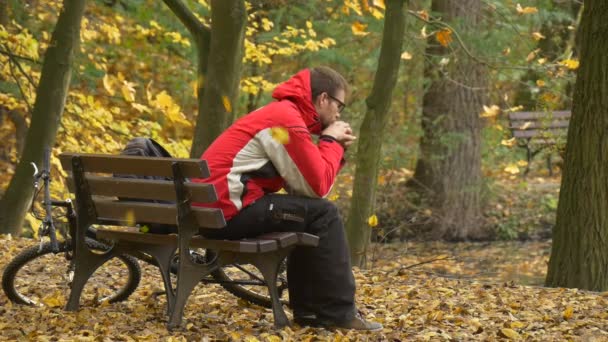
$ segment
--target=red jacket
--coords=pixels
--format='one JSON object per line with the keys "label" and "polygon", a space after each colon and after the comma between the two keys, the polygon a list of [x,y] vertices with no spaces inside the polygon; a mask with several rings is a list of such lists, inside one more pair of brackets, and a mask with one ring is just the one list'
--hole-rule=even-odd
{"label": "red jacket", "polygon": [[321,137],[316,145],[311,138],[311,134],[321,134],[321,122],[313,104],[310,82],[310,71],[306,69],[301,71],[275,89],[272,96],[277,100],[239,119],[217,138],[203,154],[201,158],[207,161],[211,174],[209,178],[192,180],[196,182],[212,183],[215,187],[219,200],[212,205],[205,206],[221,208],[225,217],[228,221],[240,210],[266,194],[285,188],[289,193],[310,197],[325,197],[330,191],[341,167],[344,150],[342,146],[334,140]]}

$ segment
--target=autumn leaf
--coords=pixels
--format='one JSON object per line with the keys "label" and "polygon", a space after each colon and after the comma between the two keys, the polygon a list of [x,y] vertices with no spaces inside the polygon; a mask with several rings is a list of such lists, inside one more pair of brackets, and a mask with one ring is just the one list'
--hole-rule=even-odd
{"label": "autumn leaf", "polygon": [[124,80],[121,86],[121,92],[123,96],[124,99],[129,102],[133,102],[135,99],[135,88],[134,90],[135,83],[129,82],[125,80]]}
{"label": "autumn leaf", "polygon": [[573,307],[569,306],[563,311],[562,316],[564,320],[570,320],[568,319],[572,318],[574,311]]}
{"label": "autumn leaf", "polygon": [[509,147],[516,145],[516,138],[514,137],[506,140],[504,139],[501,141],[501,145]]}
{"label": "autumn leaf", "polygon": [[130,210],[125,214],[125,221],[128,226],[135,226],[136,223],[134,211]]}
{"label": "autumn leaf", "polygon": [[407,60],[411,60],[412,59],[412,55],[408,52],[406,51],[401,54],[401,59]]}
{"label": "autumn leaf", "polygon": [[545,39],[546,37],[539,32],[533,32],[532,35],[533,39],[537,41],[542,40],[540,39]]}
{"label": "autumn leaf", "polygon": [[579,60],[567,59],[562,61],[559,64],[564,66],[571,70],[576,70],[579,66]]}
{"label": "autumn leaf", "polygon": [[519,339],[521,335],[514,330],[509,328],[502,328],[501,330],[500,328],[499,335],[501,336],[512,340]]}
{"label": "autumn leaf", "polygon": [[377,226],[378,224],[378,219],[376,215],[374,214],[368,218],[368,225],[373,228]]}
{"label": "autumn leaf", "polygon": [[516,6],[516,10],[519,15],[532,14],[539,12],[537,11],[539,10],[535,7],[523,7],[518,3]]}
{"label": "autumn leaf", "polygon": [[110,76],[111,75],[105,74],[102,80],[103,85],[105,90],[107,91],[110,96],[114,96],[115,95],[115,91],[113,88],[113,82]]}
{"label": "autumn leaf", "polygon": [[449,29],[445,29],[438,31],[436,34],[436,38],[437,40],[442,46],[447,47],[452,40],[452,31]]}
{"label": "autumn leaf", "polygon": [[351,26],[352,33],[355,35],[360,36],[364,36],[369,34],[369,32],[366,32],[367,24],[363,24],[358,21],[355,21]]}
{"label": "autumn leaf", "polygon": [[536,85],[539,87],[544,87],[546,83],[545,82],[545,81],[539,79],[539,80],[536,81]]}
{"label": "autumn leaf", "polygon": [[274,140],[283,145],[284,145],[288,144],[290,140],[289,133],[287,129],[283,127],[272,127],[271,130],[271,135]]}
{"label": "autumn leaf", "polygon": [[420,18],[421,18],[426,21],[430,20],[429,19],[429,15],[427,11],[425,10],[421,10],[416,12]]}
{"label": "autumn leaf", "polygon": [[222,98],[222,102],[226,111],[230,113],[231,111],[232,113],[232,106],[229,98],[228,97],[228,96],[223,95]]}
{"label": "autumn leaf", "polygon": [[516,165],[512,163],[510,164],[508,164],[504,169],[505,172],[511,174],[518,174],[520,171],[519,167]]}
{"label": "autumn leaf", "polygon": [[480,117],[484,118],[493,117],[497,116],[500,112],[501,110],[499,109],[501,108],[496,105],[491,105],[490,107],[483,105],[483,107],[484,111],[480,114]]}

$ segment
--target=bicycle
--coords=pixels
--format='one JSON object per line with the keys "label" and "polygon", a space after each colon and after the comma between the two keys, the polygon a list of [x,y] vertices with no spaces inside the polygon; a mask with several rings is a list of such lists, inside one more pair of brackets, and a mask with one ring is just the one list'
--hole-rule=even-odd
{"label": "bicycle", "polygon": [[[30,210],[35,217],[43,222],[39,231],[40,243],[25,249],[12,259],[6,267],[2,276],[2,289],[13,303],[29,305],[42,305],[50,289],[66,293],[69,288],[74,268],[72,238],[76,228],[76,215],[71,200],[60,201],[50,198],[50,149],[45,149],[42,168],[39,172],[36,165],[32,163],[35,170],[34,177],[34,188],[36,189]],[[138,260],[156,266],[154,259],[146,254],[134,252],[110,261],[94,273],[92,280],[87,283],[93,285],[93,289],[84,289],[83,298],[99,304],[105,301],[112,303],[126,300],[137,288],[141,279],[141,270]],[[244,265],[227,265],[213,272],[209,277],[200,281],[204,283],[216,283],[235,296],[251,303],[270,308],[271,301],[262,277],[254,269]],[[111,245],[96,238],[96,229],[91,227],[87,233],[86,243],[89,249],[103,251],[109,249]],[[213,250],[196,250],[191,252],[194,260],[205,262],[213,258]],[[287,286],[285,260],[278,281],[279,292],[283,295]],[[44,187],[44,198],[42,202],[45,213],[43,218],[35,209],[35,201]],[[172,273],[176,273],[178,260],[177,253],[171,267]],[[64,237],[64,241],[58,241],[57,230]],[[59,275],[50,272],[59,268],[63,274]],[[65,211],[60,215],[55,214],[60,207]],[[67,218],[56,226],[57,220],[61,217]],[[41,281],[45,283],[44,289],[38,286]],[[45,242],[43,237],[48,237],[49,241]],[[41,179],[43,186],[39,186]]]}

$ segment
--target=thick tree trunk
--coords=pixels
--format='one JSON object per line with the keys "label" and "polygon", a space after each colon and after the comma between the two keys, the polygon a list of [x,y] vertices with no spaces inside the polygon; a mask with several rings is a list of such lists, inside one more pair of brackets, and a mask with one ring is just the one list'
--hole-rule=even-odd
{"label": "thick tree trunk", "polygon": [[[428,55],[449,58],[449,65],[439,68],[436,63],[426,63],[425,76],[431,83],[423,99],[423,115],[422,120],[423,136],[420,142],[420,153],[414,177],[417,190],[422,192],[429,200],[433,213],[433,219],[431,225],[432,237],[453,240],[479,239],[487,236],[480,225],[481,211],[481,202],[480,198],[482,181],[481,168],[481,131],[482,125],[479,114],[485,101],[487,73],[485,67],[477,63],[458,48],[448,55],[448,49],[436,43],[427,47]],[[460,21],[459,29],[463,31],[478,29],[482,17],[480,0],[434,0],[431,8],[448,22]]]}
{"label": "thick tree trunk", "polygon": [[385,21],[380,55],[372,91],[366,101],[367,111],[361,127],[357,155],[357,162],[351,207],[346,226],[347,234],[351,252],[351,258],[353,265],[362,266],[365,262],[365,256],[369,244],[371,231],[367,221],[375,201],[375,191],[377,180],[377,174],[383,135],[388,119],[393,90],[397,79],[405,26],[404,0],[387,0],[386,5]]}
{"label": "thick tree trunk", "polygon": [[0,233],[20,234],[24,217],[33,196],[32,162],[40,165],[45,147],[53,147],[57,129],[60,121],[69,87],[71,72],[71,68],[75,54],[78,50],[81,20],[84,12],[85,0],[65,0],[49,45],[45,55],[30,127],[28,131],[22,156],[7,190],[0,204]]}
{"label": "thick tree trunk", "polygon": [[4,26],[6,28],[7,25],[9,21],[8,10],[9,10],[8,1],[9,0],[0,0],[0,25]]}
{"label": "thick tree trunk", "polygon": [[553,234],[553,243],[546,281],[546,286],[570,287],[598,291],[608,291],[608,211],[606,207],[608,202],[608,138],[605,131],[608,126],[608,47],[608,27],[604,21],[608,16],[608,3],[600,0],[585,1],[579,34],[580,40],[580,62],[574,92],[572,112],[568,134],[564,167],[556,224]]}
{"label": "thick tree trunk", "polygon": [[199,102],[199,113],[194,134],[191,157],[198,158],[215,139],[233,120],[238,96],[238,87],[241,73],[244,33],[247,20],[245,5],[243,0],[213,0],[211,4],[212,14],[212,24],[210,40],[210,49],[206,69],[206,77],[202,79],[204,90],[203,95]]}

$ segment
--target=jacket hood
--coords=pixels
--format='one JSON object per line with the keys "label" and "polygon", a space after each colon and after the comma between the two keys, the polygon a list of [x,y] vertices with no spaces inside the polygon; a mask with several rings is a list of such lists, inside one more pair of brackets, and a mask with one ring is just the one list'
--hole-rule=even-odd
{"label": "jacket hood", "polygon": [[272,94],[272,97],[279,101],[284,100],[288,100],[294,103],[298,108],[307,127],[311,134],[315,134],[317,135],[321,133],[321,123],[319,117],[312,100],[310,73],[310,69],[305,69],[300,71],[285,82],[276,87]]}

